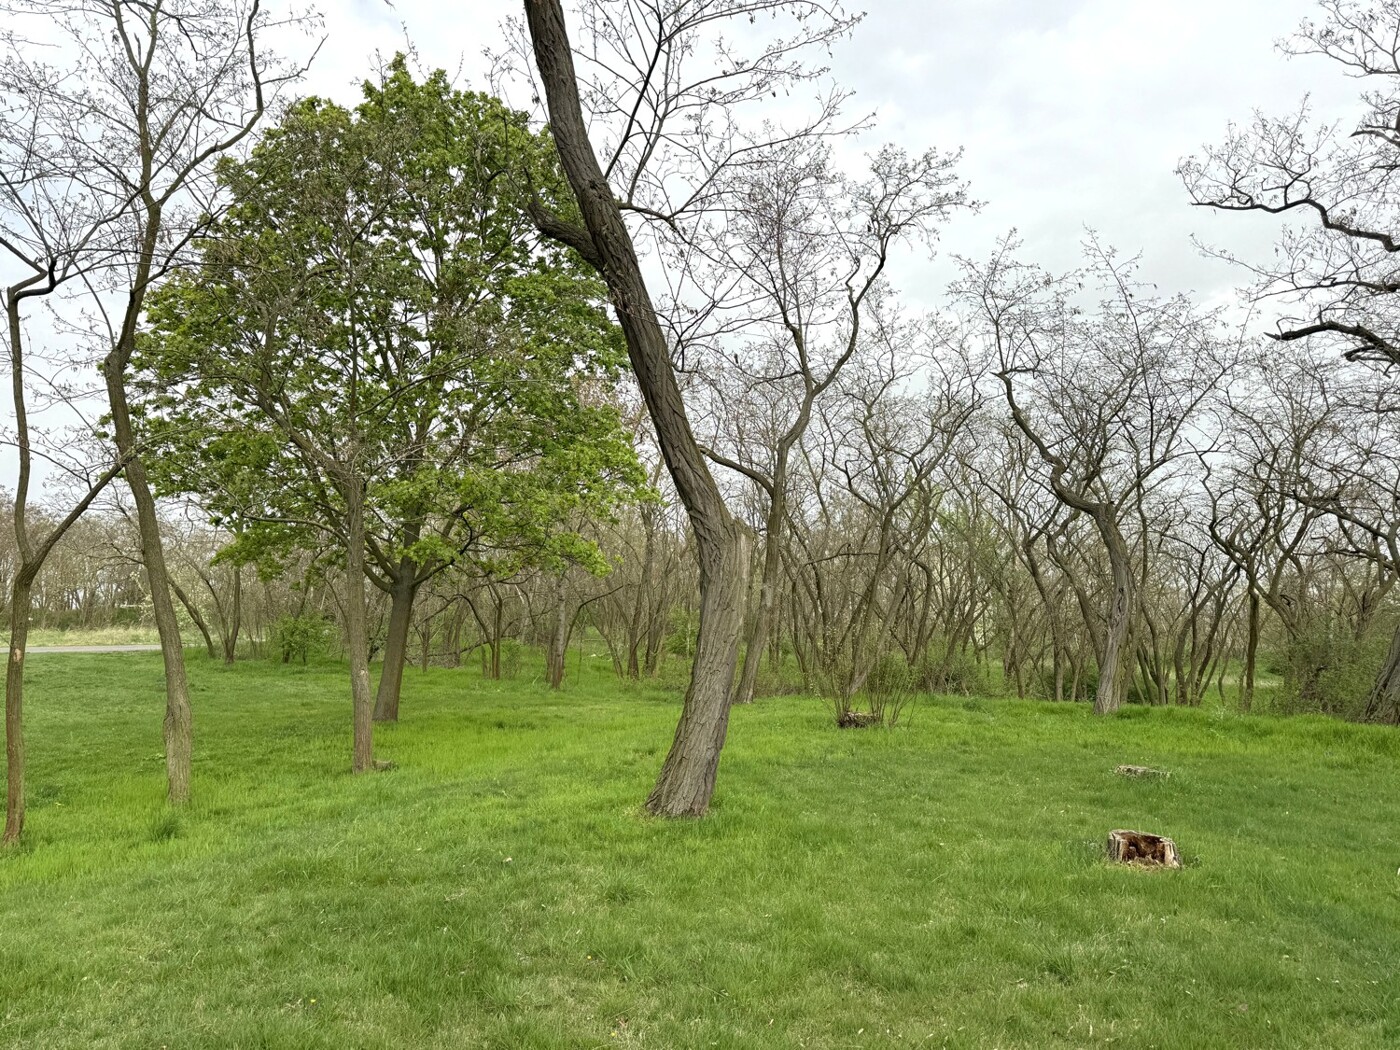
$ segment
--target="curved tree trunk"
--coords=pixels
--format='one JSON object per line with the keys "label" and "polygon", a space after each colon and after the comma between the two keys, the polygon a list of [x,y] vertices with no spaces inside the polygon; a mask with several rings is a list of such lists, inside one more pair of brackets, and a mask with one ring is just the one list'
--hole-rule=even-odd
{"label": "curved tree trunk", "polygon": [[700,638],[683,712],[672,746],[646,808],[659,816],[703,815],[708,806],[727,729],[728,711],[743,620],[747,559],[739,529],[731,517],[691,429],[662,330],[620,210],[588,140],[564,16],[559,0],[525,0],[526,19],[549,111],[551,130],[561,163],[576,198],[584,224],[582,229],[543,213],[535,216],[545,233],[574,247],[603,277],[625,335],[631,363],[668,468],[694,531],[701,587]]}
{"label": "curved tree trunk", "polygon": [[216,650],[211,632],[203,616],[183,588],[172,578],[170,582],[171,588],[175,596],[186,610],[204,640],[208,656],[212,659],[216,657]]}

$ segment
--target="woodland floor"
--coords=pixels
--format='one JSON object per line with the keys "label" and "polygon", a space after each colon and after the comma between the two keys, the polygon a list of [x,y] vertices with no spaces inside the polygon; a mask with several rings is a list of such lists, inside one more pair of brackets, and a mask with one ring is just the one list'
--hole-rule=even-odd
{"label": "woodland floor", "polygon": [[[399,768],[359,779],[347,775],[349,703],[342,669],[249,663],[231,671],[193,656],[197,801],[178,815],[163,806],[161,662],[156,654],[36,657],[29,670],[30,815],[23,846],[0,856],[0,1045],[27,1048],[183,1048],[878,1047],[1381,1048],[1400,1044],[1400,732],[1328,721],[1138,708],[1098,720],[1082,705],[950,699],[919,702],[908,728],[839,732],[819,701],[787,697],[736,710],[713,815],[699,822],[664,823],[639,814],[679,713],[674,690],[617,682],[604,667],[587,667],[557,696],[530,679],[488,683],[475,670],[408,672],[401,725],[379,730],[378,753]],[[1114,868],[1101,859],[1107,831],[1124,827],[1173,835],[1187,863],[1179,873]],[[1168,781],[1117,779],[1119,762],[1170,768]]]}

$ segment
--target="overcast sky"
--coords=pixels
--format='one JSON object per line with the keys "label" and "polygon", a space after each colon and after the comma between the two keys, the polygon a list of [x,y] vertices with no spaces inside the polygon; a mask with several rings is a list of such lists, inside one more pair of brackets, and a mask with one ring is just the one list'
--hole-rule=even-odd
{"label": "overcast sky", "polygon": [[[1214,215],[1189,206],[1173,168],[1183,156],[1221,139],[1230,121],[1246,122],[1255,108],[1287,112],[1309,91],[1320,116],[1355,120],[1357,87],[1321,57],[1286,58],[1273,46],[1317,6],[1307,0],[879,0],[833,58],[833,76],[856,93],[853,108],[878,114],[869,146],[892,140],[910,150],[966,148],[962,171],[986,207],[979,216],[960,216],[945,230],[941,252],[984,256],[1012,226],[1021,231],[1026,258],[1058,270],[1074,266],[1086,224],[1126,254],[1143,253],[1142,276],[1169,292],[1189,290],[1214,301],[1227,297],[1242,275],[1223,263],[1202,258],[1191,243],[1192,232],[1247,255],[1269,252],[1277,225],[1265,218]],[[323,5],[328,38],[311,74],[308,90],[352,103],[376,52],[387,56],[411,40],[424,67],[459,72],[462,85],[485,88],[483,49],[499,44],[498,22],[522,10],[517,2],[470,0],[450,5],[422,0],[334,0]],[[951,269],[906,262],[894,278],[907,299],[935,306]]]}

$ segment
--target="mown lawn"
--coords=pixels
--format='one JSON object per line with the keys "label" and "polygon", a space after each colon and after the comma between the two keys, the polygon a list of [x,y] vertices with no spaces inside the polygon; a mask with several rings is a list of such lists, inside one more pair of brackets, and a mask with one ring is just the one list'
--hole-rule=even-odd
{"label": "mown lawn", "polygon": [[[359,779],[348,776],[348,700],[340,668],[192,663],[197,722],[196,803],[176,816],[162,805],[161,680],[157,654],[34,657],[30,666],[31,815],[22,848],[0,856],[0,1044],[23,1048],[908,1047],[1400,1047],[1400,733],[1323,721],[1135,708],[1105,721],[1080,706],[952,699],[920,703],[907,729],[839,732],[819,702],[787,697],[736,710],[712,817],[669,824],[639,814],[679,711],[674,692],[619,682],[595,667],[557,696],[528,680],[493,684],[471,671],[408,672],[401,725],[379,731],[378,752],[399,768]],[[1188,864],[1173,874],[1111,867],[1101,859],[1103,836],[1120,826],[1174,835]],[[1120,761],[1171,768],[1168,782],[1130,782],[1111,775]]]}

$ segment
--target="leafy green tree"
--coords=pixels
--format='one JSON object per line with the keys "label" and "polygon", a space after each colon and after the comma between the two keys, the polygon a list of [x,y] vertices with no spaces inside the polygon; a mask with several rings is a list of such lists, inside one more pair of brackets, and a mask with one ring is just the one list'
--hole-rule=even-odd
{"label": "leafy green tree", "polygon": [[462,560],[502,573],[535,563],[606,568],[598,550],[565,524],[582,510],[597,513],[641,488],[644,479],[616,408],[615,380],[625,356],[621,337],[605,312],[603,289],[570,251],[540,241],[526,212],[532,194],[565,207],[549,141],[529,131],[525,118],[490,96],[455,90],[441,71],[416,82],[399,56],[353,112],[314,97],[297,103],[242,164],[225,164],[220,175],[233,204],[204,246],[200,266],[180,273],[154,297],[142,362],[149,392],[146,423],[165,445],[163,487],[198,494],[214,517],[237,523],[240,538],[229,556],[274,567],[292,549],[315,549],[330,537],[347,574],[346,622],[359,733],[355,768],[369,768],[369,688],[365,580],[387,592],[392,608],[375,716],[395,719],[414,598],[427,579]]}

